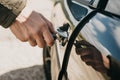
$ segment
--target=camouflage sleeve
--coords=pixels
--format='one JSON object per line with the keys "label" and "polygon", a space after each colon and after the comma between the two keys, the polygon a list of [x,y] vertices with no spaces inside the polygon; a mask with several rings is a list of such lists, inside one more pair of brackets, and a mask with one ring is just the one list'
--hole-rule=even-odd
{"label": "camouflage sleeve", "polygon": [[23,9],[25,7],[26,3],[27,0],[0,0],[0,25],[4,27],[4,28],[8,28],[13,22],[19,14]]}

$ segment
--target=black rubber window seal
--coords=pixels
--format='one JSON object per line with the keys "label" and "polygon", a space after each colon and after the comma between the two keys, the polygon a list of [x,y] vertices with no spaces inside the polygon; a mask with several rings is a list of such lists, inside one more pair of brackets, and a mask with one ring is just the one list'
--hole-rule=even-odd
{"label": "black rubber window seal", "polygon": [[90,21],[92,17],[93,18],[96,14],[98,11],[99,10],[95,10],[93,11],[86,16],[83,20],[81,20],[72,33],[69,40],[66,48],[64,57],[62,67],[58,77],[58,80],[62,80],[63,77],[66,73],[67,68],[69,60],[71,49],[73,45],[76,38],[81,30],[85,25],[85,24],[89,22],[89,19]]}

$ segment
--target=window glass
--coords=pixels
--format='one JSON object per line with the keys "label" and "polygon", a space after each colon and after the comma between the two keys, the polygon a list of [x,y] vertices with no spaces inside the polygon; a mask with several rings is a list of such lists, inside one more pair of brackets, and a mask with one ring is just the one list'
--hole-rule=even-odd
{"label": "window glass", "polygon": [[92,17],[91,21],[87,24],[86,25],[82,30],[81,33],[85,39],[92,43],[93,44],[99,49],[100,49],[101,52],[105,54],[110,54],[112,55],[119,60],[120,60],[120,35],[119,37],[120,31],[120,20],[117,18],[114,19],[107,16],[105,16],[99,13],[97,13],[97,14],[93,19]]}
{"label": "window glass", "polygon": [[106,10],[113,13],[120,15],[120,0],[109,0],[109,1],[106,7]]}
{"label": "window glass", "polygon": [[87,6],[92,6],[96,8],[99,1],[100,0],[71,0],[74,1]]}

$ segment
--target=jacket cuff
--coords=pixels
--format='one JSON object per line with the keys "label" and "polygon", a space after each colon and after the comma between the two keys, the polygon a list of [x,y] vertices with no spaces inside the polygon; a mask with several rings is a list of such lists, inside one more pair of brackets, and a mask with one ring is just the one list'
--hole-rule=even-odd
{"label": "jacket cuff", "polygon": [[7,28],[14,22],[16,18],[19,14],[24,8],[26,4],[26,1],[28,0],[1,0],[0,3],[0,25],[5,28]]}
{"label": "jacket cuff", "polygon": [[16,15],[12,12],[12,11],[0,4],[0,25],[4,27],[4,28],[8,28],[16,18],[18,16]]}
{"label": "jacket cuff", "polygon": [[107,56],[110,62],[110,68],[108,69],[108,73],[107,73],[109,77],[111,77],[112,80],[120,80],[120,76],[119,78],[120,74],[120,62],[119,62],[111,56],[109,55]]}

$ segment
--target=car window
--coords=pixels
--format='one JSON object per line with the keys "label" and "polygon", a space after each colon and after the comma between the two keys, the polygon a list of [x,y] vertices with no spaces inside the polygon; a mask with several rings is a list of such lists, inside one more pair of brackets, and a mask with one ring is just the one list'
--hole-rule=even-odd
{"label": "car window", "polygon": [[99,0],[71,0],[74,1],[87,6],[91,6],[95,8],[97,7]]}
{"label": "car window", "polygon": [[[120,15],[120,0],[108,0],[108,4],[106,5],[106,9],[105,10],[116,14]],[[88,6],[93,6],[91,7],[97,8],[97,7],[99,0],[71,0]]]}
{"label": "car window", "polygon": [[105,10],[116,14],[120,15],[120,0],[109,0]]}
{"label": "car window", "polygon": [[82,36],[87,40],[93,44],[99,49],[101,49],[99,50],[103,52],[102,53],[106,54],[110,54],[114,56],[116,59],[120,60],[120,35],[119,37],[120,31],[120,19],[116,18],[112,19],[114,18],[109,17],[99,13],[97,13],[97,15],[95,17],[91,19],[89,23],[86,24],[86,25],[81,31]]}
{"label": "car window", "polygon": [[72,1],[70,1],[68,0],[68,5],[71,12],[74,18],[78,21],[80,20],[87,15],[88,11],[88,9],[83,6],[82,6],[76,2]]}

